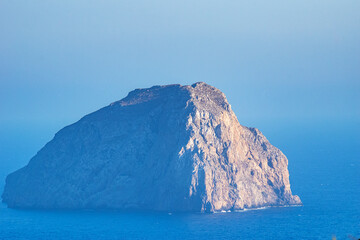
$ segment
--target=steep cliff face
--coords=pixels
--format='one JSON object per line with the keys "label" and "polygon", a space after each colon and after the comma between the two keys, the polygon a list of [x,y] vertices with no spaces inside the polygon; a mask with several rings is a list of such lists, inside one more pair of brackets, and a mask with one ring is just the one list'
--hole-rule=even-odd
{"label": "steep cliff face", "polygon": [[269,143],[259,130],[240,125],[225,96],[221,91],[204,83],[197,83],[191,86],[171,85],[134,90],[125,98],[86,116],[77,122],[63,129],[32,158],[27,166],[11,174],[7,178],[2,200],[10,207],[39,208],[100,208],[133,209],[167,211],[208,211],[233,210],[247,208],[301,204],[299,197],[291,194],[287,159],[281,151]]}

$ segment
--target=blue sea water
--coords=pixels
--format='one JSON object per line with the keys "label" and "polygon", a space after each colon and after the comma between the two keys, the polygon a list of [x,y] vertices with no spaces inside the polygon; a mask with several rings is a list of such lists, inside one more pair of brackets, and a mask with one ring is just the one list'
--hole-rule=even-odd
{"label": "blue sea water", "polygon": [[[91,211],[42,211],[9,209],[3,203],[0,207],[0,239],[139,239],[330,239],[335,236],[339,239],[349,239],[349,235],[360,238],[360,153],[359,124],[355,123],[347,124],[331,124],[321,123],[316,125],[302,124],[295,125],[263,126],[263,132],[270,142],[281,149],[289,159],[289,167],[291,184],[293,193],[300,196],[304,205],[297,207],[279,207],[239,212],[207,214],[193,213],[137,213],[110,211],[105,212]],[[4,176],[5,163],[1,162],[1,169]]]}

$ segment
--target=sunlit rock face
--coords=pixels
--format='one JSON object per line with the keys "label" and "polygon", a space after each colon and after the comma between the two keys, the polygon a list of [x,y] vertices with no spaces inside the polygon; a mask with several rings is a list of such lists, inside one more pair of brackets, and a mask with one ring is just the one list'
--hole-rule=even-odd
{"label": "sunlit rock face", "polygon": [[292,195],[289,181],[288,160],[280,150],[270,144],[259,130],[240,125],[225,96],[221,91],[204,83],[197,83],[191,86],[171,85],[134,90],[125,98],[86,116],[77,122],[64,128],[32,158],[28,165],[8,176],[2,198],[9,207],[21,208],[72,209],[123,209],[169,211],[189,211],[208,212],[234,210],[267,206],[296,205],[301,203],[298,196]]}

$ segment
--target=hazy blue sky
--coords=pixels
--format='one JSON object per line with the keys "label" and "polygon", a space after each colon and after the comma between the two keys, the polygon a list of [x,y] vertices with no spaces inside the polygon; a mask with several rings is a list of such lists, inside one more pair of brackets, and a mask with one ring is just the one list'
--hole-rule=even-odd
{"label": "hazy blue sky", "polygon": [[[170,83],[191,84],[198,81],[204,81],[222,90],[227,96],[241,123],[263,129],[278,122],[317,124],[330,121],[342,124],[360,121],[360,1],[330,1],[213,1],[207,0],[193,1],[64,1],[25,1],[0,0],[0,145],[0,157],[9,156],[18,149],[28,159],[61,128],[77,120],[84,115],[123,97],[132,89]],[[35,144],[26,151],[24,146],[30,143]]]}

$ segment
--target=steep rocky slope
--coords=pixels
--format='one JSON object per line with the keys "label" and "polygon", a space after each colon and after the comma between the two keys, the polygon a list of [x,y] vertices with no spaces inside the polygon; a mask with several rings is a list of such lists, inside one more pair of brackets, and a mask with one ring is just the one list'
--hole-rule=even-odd
{"label": "steep rocky slope", "polygon": [[280,150],[270,144],[258,129],[241,126],[225,97],[221,91],[204,83],[197,83],[191,86],[171,85],[134,90],[125,98],[86,116],[77,122],[64,128],[31,159],[28,165],[11,174],[7,178],[2,200],[10,207],[33,208],[99,208],[132,209],[167,211],[211,211],[232,210],[257,207],[301,204],[299,197],[292,195],[289,181],[288,160]]}

